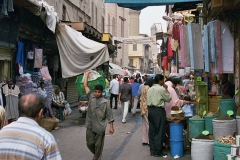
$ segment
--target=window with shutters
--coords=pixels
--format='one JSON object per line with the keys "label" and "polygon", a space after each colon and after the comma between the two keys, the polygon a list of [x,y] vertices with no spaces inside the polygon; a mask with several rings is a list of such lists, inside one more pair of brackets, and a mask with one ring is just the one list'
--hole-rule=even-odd
{"label": "window with shutters", "polygon": [[137,51],[137,45],[135,44],[133,44],[133,51]]}

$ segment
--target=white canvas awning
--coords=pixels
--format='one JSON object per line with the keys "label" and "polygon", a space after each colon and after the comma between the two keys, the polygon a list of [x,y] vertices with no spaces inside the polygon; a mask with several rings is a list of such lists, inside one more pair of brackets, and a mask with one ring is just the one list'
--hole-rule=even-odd
{"label": "white canvas awning", "polygon": [[61,63],[62,73],[62,77],[65,78],[76,76],[83,73],[86,69],[92,69],[97,67],[105,62],[109,61],[109,55],[107,46],[104,44],[96,42],[85,37],[81,33],[62,23],[59,23],[57,29],[56,36],[59,52]]}

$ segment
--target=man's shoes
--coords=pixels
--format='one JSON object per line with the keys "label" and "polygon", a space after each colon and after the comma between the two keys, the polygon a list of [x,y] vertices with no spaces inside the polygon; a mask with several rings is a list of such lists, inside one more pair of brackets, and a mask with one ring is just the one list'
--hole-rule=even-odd
{"label": "man's shoes", "polygon": [[115,109],[117,109],[117,107],[112,108]]}
{"label": "man's shoes", "polygon": [[167,156],[167,154],[162,152],[161,154],[157,155],[152,155],[155,157],[160,157]]}
{"label": "man's shoes", "polygon": [[150,144],[147,143],[142,143],[142,146],[146,146]]}
{"label": "man's shoes", "polygon": [[123,124],[127,123],[125,122],[127,121],[123,122],[121,123]]}

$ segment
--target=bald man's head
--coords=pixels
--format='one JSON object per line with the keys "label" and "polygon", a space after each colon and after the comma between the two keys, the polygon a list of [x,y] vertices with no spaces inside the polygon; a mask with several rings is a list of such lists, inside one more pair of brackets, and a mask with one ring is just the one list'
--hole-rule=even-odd
{"label": "bald man's head", "polygon": [[28,93],[30,94],[27,94],[21,97],[19,101],[18,106],[20,117],[23,117],[36,118],[41,109],[43,109],[44,105],[44,101],[43,100],[39,94],[32,93]]}

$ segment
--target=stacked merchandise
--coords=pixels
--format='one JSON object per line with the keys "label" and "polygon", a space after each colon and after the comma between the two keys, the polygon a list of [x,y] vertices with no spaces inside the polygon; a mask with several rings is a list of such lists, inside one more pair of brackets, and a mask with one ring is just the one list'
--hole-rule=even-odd
{"label": "stacked merchandise", "polygon": [[37,85],[34,83],[33,82],[31,78],[31,74],[27,73],[25,74],[20,75],[22,76],[17,77],[16,81],[16,85],[19,86],[21,96],[22,95],[27,94],[27,93],[38,92],[37,89]]}

